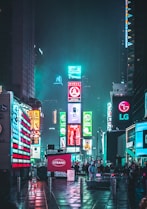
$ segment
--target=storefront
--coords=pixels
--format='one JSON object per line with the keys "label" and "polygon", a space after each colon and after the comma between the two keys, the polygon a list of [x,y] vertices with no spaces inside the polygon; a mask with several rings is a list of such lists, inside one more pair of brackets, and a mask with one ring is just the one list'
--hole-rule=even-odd
{"label": "storefront", "polygon": [[143,166],[144,166],[145,162],[147,162],[147,121],[143,122],[140,122],[135,124],[131,126],[126,129],[126,162],[129,163],[133,162],[134,161],[138,163]]}

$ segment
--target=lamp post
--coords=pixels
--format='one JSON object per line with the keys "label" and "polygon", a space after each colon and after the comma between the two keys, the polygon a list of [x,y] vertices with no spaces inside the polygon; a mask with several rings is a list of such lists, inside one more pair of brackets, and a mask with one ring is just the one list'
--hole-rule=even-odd
{"label": "lamp post", "polygon": [[99,130],[97,132],[96,144],[97,150],[97,159],[99,157],[101,160],[102,156],[102,136],[103,132],[101,128],[99,128]]}
{"label": "lamp post", "polygon": [[99,131],[97,131],[96,142],[96,160],[98,160],[99,152],[98,153],[99,148],[98,143],[99,135],[98,137]]}
{"label": "lamp post", "polygon": [[76,131],[74,129],[73,140],[74,138],[75,151],[75,163],[76,161]]}

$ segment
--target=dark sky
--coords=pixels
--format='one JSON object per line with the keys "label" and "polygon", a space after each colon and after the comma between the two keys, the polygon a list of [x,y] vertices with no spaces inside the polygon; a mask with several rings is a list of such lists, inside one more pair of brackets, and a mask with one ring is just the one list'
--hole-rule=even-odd
{"label": "dark sky", "polygon": [[82,65],[82,75],[88,78],[88,82],[91,87],[87,92],[89,95],[90,101],[94,104],[90,104],[93,109],[99,109],[98,112],[101,113],[101,118],[106,114],[106,104],[110,99],[110,92],[112,89],[112,82],[120,82],[121,78],[121,40],[123,36],[122,31],[124,26],[123,20],[122,22],[124,2],[123,0],[107,0],[103,1],[97,0],[36,0],[36,41],[37,47],[40,47],[44,52],[43,56],[37,56],[36,64],[37,62],[38,81],[49,85],[42,85],[42,89],[38,84],[36,91],[37,96],[41,99],[50,99],[53,91],[52,84],[57,74],[62,75],[63,79],[63,87],[66,82],[67,72],[67,65]]}

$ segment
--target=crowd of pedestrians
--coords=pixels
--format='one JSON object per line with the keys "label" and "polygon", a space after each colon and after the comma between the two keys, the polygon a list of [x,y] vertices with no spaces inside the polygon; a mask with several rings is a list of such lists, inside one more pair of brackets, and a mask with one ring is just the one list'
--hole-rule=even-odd
{"label": "crowd of pedestrians", "polygon": [[141,166],[135,162],[133,162],[130,164],[129,165],[127,164],[123,166],[115,166],[112,164],[104,166],[103,164],[99,164],[95,161],[90,161],[92,162],[83,163],[81,166],[81,163],[76,162],[74,167],[76,175],[80,174],[81,173],[87,176],[87,179],[92,181],[95,180],[96,174],[99,173],[102,175],[105,173],[111,173],[116,174],[120,176],[125,176],[127,180],[129,198],[133,200],[135,197],[135,191],[137,187],[141,187],[143,191],[143,197],[139,205],[139,209],[147,209],[147,164],[146,162],[144,166]]}

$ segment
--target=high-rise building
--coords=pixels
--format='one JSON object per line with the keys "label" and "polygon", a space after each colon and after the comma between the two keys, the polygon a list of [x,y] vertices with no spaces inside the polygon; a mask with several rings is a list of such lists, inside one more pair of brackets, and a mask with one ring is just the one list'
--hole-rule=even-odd
{"label": "high-rise building", "polygon": [[133,103],[132,101],[133,107],[132,111],[133,119],[134,123],[135,121],[144,119],[145,113],[145,93],[147,90],[147,30],[146,23],[147,15],[145,7],[146,1],[144,0],[137,1],[135,0],[125,0],[126,5],[126,9],[125,34],[126,34],[125,39],[125,44],[127,51],[128,57],[127,62],[128,68],[127,66],[128,86],[128,91],[132,94],[133,98]]}
{"label": "high-rise building", "polygon": [[34,19],[34,4],[33,0],[2,0],[0,3],[0,24],[1,28],[0,39],[0,85],[2,85],[6,91],[10,90],[14,92],[15,96],[22,100],[27,101],[31,98],[35,98],[34,77]]}

